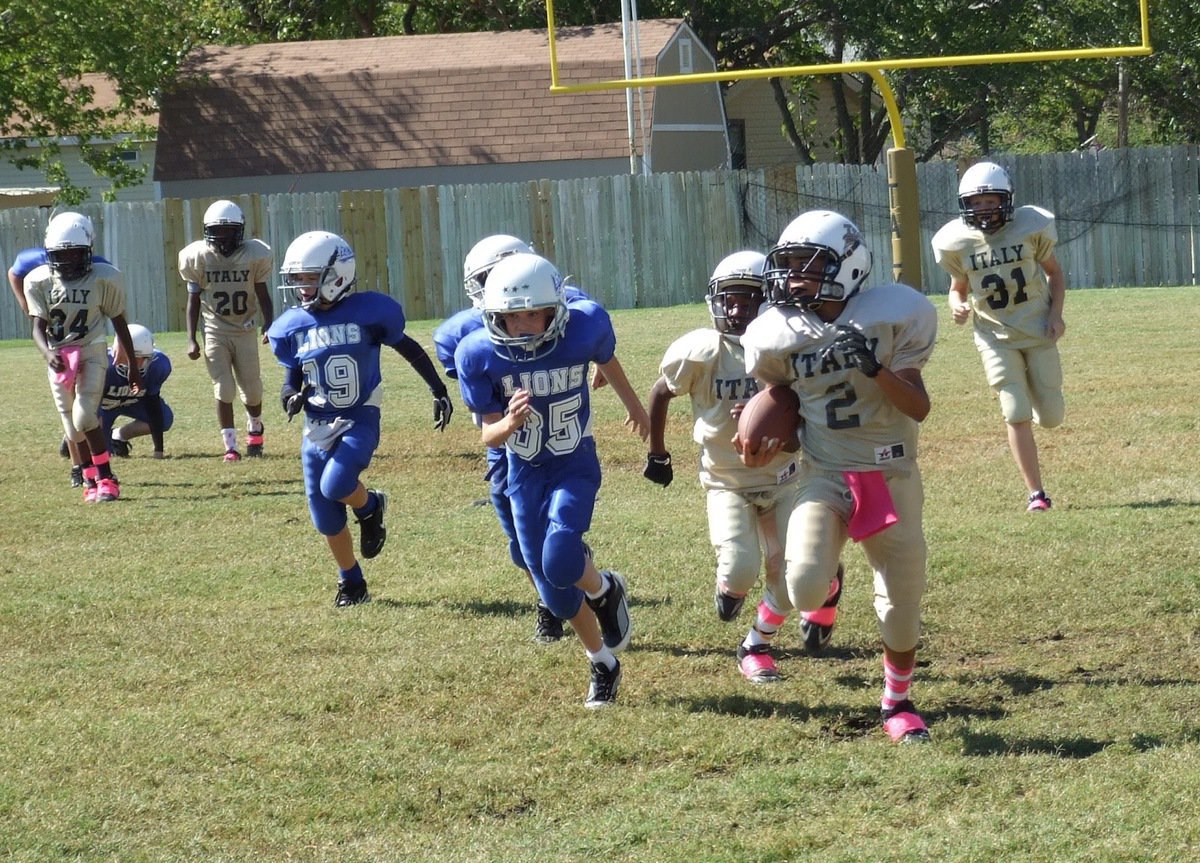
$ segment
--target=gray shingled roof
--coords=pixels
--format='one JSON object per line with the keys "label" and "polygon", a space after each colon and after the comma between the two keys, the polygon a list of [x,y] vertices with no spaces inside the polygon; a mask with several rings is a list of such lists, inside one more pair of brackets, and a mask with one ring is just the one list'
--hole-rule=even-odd
{"label": "gray shingled roof", "polygon": [[[625,90],[551,96],[548,42],[545,29],[201,48],[187,58],[176,84],[161,100],[155,179],[161,181],[287,174],[627,157],[628,149]],[[560,84],[624,78],[620,23],[557,30]],[[655,75],[655,58],[682,22],[674,19],[641,21],[638,34],[643,76]],[[646,90],[647,112],[653,108],[653,88]]]}

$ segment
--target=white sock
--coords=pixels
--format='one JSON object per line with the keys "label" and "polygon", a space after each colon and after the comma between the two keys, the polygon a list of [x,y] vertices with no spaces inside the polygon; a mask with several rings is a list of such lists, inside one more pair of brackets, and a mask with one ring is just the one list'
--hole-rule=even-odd
{"label": "white sock", "polygon": [[236,450],[237,446],[237,433],[235,429],[231,428],[221,429],[222,440],[226,450]]}
{"label": "white sock", "polygon": [[120,441],[126,441],[123,433],[124,425],[118,428],[113,430],[112,435],[112,439]]}
{"label": "white sock", "polygon": [[600,572],[601,582],[601,587],[599,592],[593,593],[585,590],[585,593],[588,598],[595,600],[605,595],[611,587],[611,582],[607,575],[602,571]]}
{"label": "white sock", "polygon": [[586,654],[590,662],[594,664],[600,664],[610,671],[616,667],[617,663],[616,657],[607,646],[602,646],[600,650],[595,652],[589,651],[585,649]]}
{"label": "white sock", "polygon": [[247,431],[251,434],[261,434],[263,430],[263,425],[261,417],[251,417],[247,414]]}

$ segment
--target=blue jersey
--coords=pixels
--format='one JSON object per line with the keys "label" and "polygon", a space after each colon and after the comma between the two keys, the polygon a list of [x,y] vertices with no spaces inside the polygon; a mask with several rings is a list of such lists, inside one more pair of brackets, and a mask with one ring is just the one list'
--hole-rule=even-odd
{"label": "blue jersey", "polygon": [[[449,378],[457,379],[458,375],[454,357],[459,343],[472,332],[484,328],[482,314],[478,309],[468,308],[457,313],[446,320],[434,331],[433,338],[437,357]],[[585,292],[573,286],[564,286],[564,295],[568,303],[578,300],[591,300]]]}
{"label": "blue jersey", "polygon": [[[21,250],[9,269],[9,273],[18,279],[22,280],[34,269],[48,262],[47,254],[43,247],[35,247]],[[93,263],[110,263],[107,259],[99,255],[93,255]]]}
{"label": "blue jersey", "polygon": [[525,389],[530,392],[532,413],[521,428],[505,443],[509,453],[510,483],[515,485],[524,466],[538,466],[559,457],[571,455],[585,440],[590,441],[592,430],[587,370],[590,362],[602,364],[611,360],[615,351],[615,335],[608,313],[595,302],[582,300],[570,303],[570,315],[564,334],[548,354],[534,361],[516,362],[497,353],[486,330],[477,330],[466,337],[459,346],[455,358],[463,399],[469,409],[481,415],[503,413],[516,389]]}
{"label": "blue jersey", "polygon": [[328,310],[291,308],[275,319],[267,333],[273,353],[285,368],[302,374],[304,383],[314,387],[306,408],[309,415],[321,418],[335,417],[365,405],[378,407],[381,401],[380,346],[398,344],[403,339],[406,320],[401,305],[391,297],[377,292],[352,293]]}
{"label": "blue jersey", "polygon": [[143,387],[141,391],[135,394],[130,391],[130,383],[127,376],[120,373],[115,366],[113,351],[108,351],[108,366],[104,390],[100,409],[111,410],[131,406],[150,395],[159,396],[163,385],[172,373],[172,365],[166,354],[156,349],[142,374]]}

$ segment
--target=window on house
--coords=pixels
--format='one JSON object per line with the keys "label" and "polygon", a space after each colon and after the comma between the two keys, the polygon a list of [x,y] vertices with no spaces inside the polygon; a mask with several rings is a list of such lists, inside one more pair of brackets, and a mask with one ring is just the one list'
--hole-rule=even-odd
{"label": "window on house", "polygon": [[728,134],[730,149],[731,169],[736,170],[745,169],[747,165],[745,124],[745,120],[729,120],[728,125]]}
{"label": "window on house", "polygon": [[129,162],[134,162],[138,161],[138,152],[135,150],[120,150],[117,155],[122,161]]}
{"label": "window on house", "polygon": [[680,74],[688,74],[693,72],[693,46],[691,38],[680,38],[679,44]]}

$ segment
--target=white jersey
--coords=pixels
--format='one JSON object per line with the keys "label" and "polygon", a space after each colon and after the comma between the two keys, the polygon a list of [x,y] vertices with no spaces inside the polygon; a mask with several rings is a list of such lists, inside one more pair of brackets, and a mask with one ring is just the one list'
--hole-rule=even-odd
{"label": "white jersey", "polygon": [[259,310],[255,284],[268,284],[273,272],[273,259],[270,247],[259,239],[248,239],[229,257],[223,256],[202,240],[193,241],[178,254],[179,274],[186,282],[197,284],[204,329],[224,333],[238,333],[255,329]]}
{"label": "white jersey", "polygon": [[30,316],[47,320],[47,345],[54,350],[69,345],[84,346],[107,340],[107,320],[125,314],[126,299],[121,271],[111,264],[94,262],[89,273],[80,279],[65,281],[56,276],[48,265],[41,265],[27,275],[23,284]]}
{"label": "white jersey", "polygon": [[735,404],[746,401],[759,390],[758,382],[747,373],[742,346],[735,336],[725,336],[712,329],[699,329],[682,336],[669,346],[661,363],[660,371],[670,392],[676,396],[686,395],[690,397],[694,419],[693,438],[700,446],[700,481],[705,488],[738,491],[764,490],[794,480],[798,473],[797,454],[781,452],[768,466],[751,469],[742,463],[731,442],[738,428],[729,411]]}
{"label": "white jersey", "polygon": [[811,313],[793,306],[772,306],[752,321],[742,339],[748,372],[764,382],[790,384],[800,396],[804,455],[816,468],[840,471],[909,471],[917,456],[918,423],[894,406],[875,383],[837,355],[825,356],[825,350],[835,339],[837,325],[854,325],[864,332],[881,364],[893,371],[923,368],[931,355],[936,337],[937,313],[928,298],[906,285],[894,283],[863,290],[848,300],[837,321],[828,325]]}
{"label": "white jersey", "polygon": [[1047,333],[1047,320],[1050,307],[1050,293],[1040,262],[1053,253],[1057,240],[1054,215],[1038,206],[1023,206],[1015,209],[1012,219],[992,235],[968,226],[958,219],[944,225],[931,240],[937,263],[954,277],[966,280],[970,286],[969,301],[973,311],[976,337],[986,345],[1001,344],[1015,348],[1034,347],[1052,341]]}

